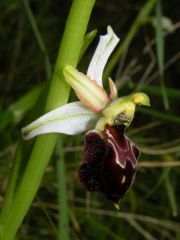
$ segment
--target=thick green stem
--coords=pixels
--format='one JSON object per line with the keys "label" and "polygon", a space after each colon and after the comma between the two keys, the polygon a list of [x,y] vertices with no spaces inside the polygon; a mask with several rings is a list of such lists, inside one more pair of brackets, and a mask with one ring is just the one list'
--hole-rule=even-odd
{"label": "thick green stem", "polygon": [[[0,236],[0,240],[13,240],[16,233],[23,220],[24,217],[28,210],[37,191],[46,168],[55,146],[57,138],[57,134],[47,134],[49,135],[39,136],[36,141],[30,157],[25,171],[16,193],[11,209],[6,215],[1,215]],[[65,30],[58,55],[53,75],[49,93],[46,106],[46,111],[50,110],[67,102],[69,94],[69,86],[65,83],[62,71],[64,67],[68,64],[75,66],[77,64],[82,46],[83,45],[84,37],[89,19],[95,0],[74,0],[70,11]]]}

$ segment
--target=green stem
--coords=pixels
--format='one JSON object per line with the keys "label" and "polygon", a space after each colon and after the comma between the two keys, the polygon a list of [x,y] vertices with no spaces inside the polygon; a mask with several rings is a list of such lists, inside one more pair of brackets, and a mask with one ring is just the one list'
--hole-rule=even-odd
{"label": "green stem", "polygon": [[[80,52],[82,47],[87,26],[93,6],[94,6],[95,0],[74,0],[68,17],[64,34],[62,40],[57,59],[52,79],[45,110],[48,111],[66,103],[68,99],[69,95],[69,87],[64,80],[62,71],[64,67],[69,64],[76,67],[79,58]],[[13,240],[16,233],[23,220],[24,217],[28,210],[37,191],[46,168],[49,161],[53,152],[56,142],[57,138],[57,134],[49,134],[47,135],[39,136],[36,141],[28,162],[26,169],[23,176],[16,193],[13,204],[10,211],[6,215],[1,215],[0,236],[0,240]]]}
{"label": "green stem", "polygon": [[140,27],[144,24],[152,10],[156,2],[156,0],[151,0],[147,1],[139,13],[134,22],[130,30],[123,41],[120,43],[119,47],[116,51],[112,58],[110,60],[105,69],[104,75],[104,79],[107,79],[110,75],[111,72],[118,62],[123,53],[125,52],[136,34]]}
{"label": "green stem", "polygon": [[59,137],[57,143],[57,152],[58,156],[57,165],[57,176],[58,188],[59,188],[58,192],[58,196],[59,214],[59,224],[58,239],[61,240],[68,240],[70,239],[69,232],[69,223],[68,204],[67,200],[66,181],[66,169],[64,156],[63,143],[63,138],[61,137]]}
{"label": "green stem", "polygon": [[48,80],[50,79],[52,72],[51,65],[48,53],[45,45],[43,41],[43,39],[39,30],[34,16],[32,11],[31,10],[28,0],[22,0],[22,1],[24,8],[25,12],[27,16],[33,32],[38,46],[44,56],[44,60],[46,75]]}

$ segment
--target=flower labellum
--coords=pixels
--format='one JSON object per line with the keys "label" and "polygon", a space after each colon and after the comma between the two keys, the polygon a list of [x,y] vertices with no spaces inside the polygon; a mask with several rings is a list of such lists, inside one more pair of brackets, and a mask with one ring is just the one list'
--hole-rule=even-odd
{"label": "flower labellum", "polygon": [[87,131],[84,142],[84,160],[79,170],[79,176],[80,180],[89,191],[96,191],[100,193],[107,199],[111,201],[118,207],[119,202],[131,186],[134,180],[137,168],[137,161],[140,154],[138,149],[135,145],[125,134],[125,130],[131,123],[134,117],[136,105],[141,105],[150,106],[149,98],[145,93],[139,92],[118,98],[118,92],[114,83],[110,77],[109,82],[110,95],[107,94],[103,87],[102,79],[103,71],[109,57],[120,40],[115,34],[110,26],[108,26],[106,35],[100,37],[100,40],[94,55],[88,67],[87,74],[82,73],[70,66],[65,66],[63,73],[68,84],[71,85],[80,101],[66,104],[55,109],[45,114],[22,129],[23,139],[29,139],[41,134],[54,133],[61,133],[71,135],[75,135]]}
{"label": "flower labellum", "polygon": [[84,161],[79,170],[79,176],[80,180],[85,186],[89,191],[96,191],[101,193],[104,197],[113,202],[114,202],[115,206],[118,206],[120,200],[131,186],[134,180],[136,172],[137,166],[137,162],[139,155],[139,151],[133,142],[124,135],[125,127],[124,125],[116,125],[112,126],[106,125],[103,132],[99,133],[100,132],[90,131],[85,135],[84,157]]}

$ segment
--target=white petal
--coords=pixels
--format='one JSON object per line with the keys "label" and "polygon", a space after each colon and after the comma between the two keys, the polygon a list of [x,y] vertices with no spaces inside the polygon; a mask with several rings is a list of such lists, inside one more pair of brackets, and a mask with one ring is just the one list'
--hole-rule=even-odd
{"label": "white petal", "polygon": [[108,26],[107,29],[107,34],[102,36],[100,36],[100,40],[95,52],[91,61],[88,69],[87,74],[91,79],[96,81],[101,87],[102,85],[102,77],[104,68],[107,62],[109,57],[119,41],[119,39],[115,34],[110,26]]}
{"label": "white petal", "polygon": [[62,133],[70,135],[75,135],[81,133],[94,127],[99,117],[96,113],[94,113],[88,109],[80,102],[74,102],[62,106],[51,111],[41,117],[22,129],[23,138],[25,139],[29,139],[37,135],[48,133]]}

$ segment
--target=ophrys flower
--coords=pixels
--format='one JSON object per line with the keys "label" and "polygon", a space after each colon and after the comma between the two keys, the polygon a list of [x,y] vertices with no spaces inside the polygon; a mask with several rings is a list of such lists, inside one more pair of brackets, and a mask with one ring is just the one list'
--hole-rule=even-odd
{"label": "ophrys flower", "polygon": [[133,121],[136,105],[150,105],[148,96],[141,92],[132,94],[118,98],[116,86],[113,81],[109,78],[109,87],[111,93],[107,94],[103,87],[102,80],[102,76],[104,68],[109,57],[120,40],[114,33],[110,25],[107,29],[107,35],[101,36],[97,48],[88,68],[86,75],[73,68],[72,66],[65,66],[64,71],[64,75],[66,80],[75,91],[77,96],[81,100],[76,102],[70,103],[53,110],[42,116],[21,130],[25,139],[29,139],[37,135],[54,132],[72,135],[78,134],[87,131],[85,138],[84,155],[84,161],[79,170],[79,178],[89,191],[97,191],[101,193],[108,199],[112,201],[117,205],[133,182],[135,176],[137,165],[137,160],[139,156],[139,152],[134,143],[125,136],[124,132],[126,127]]}

